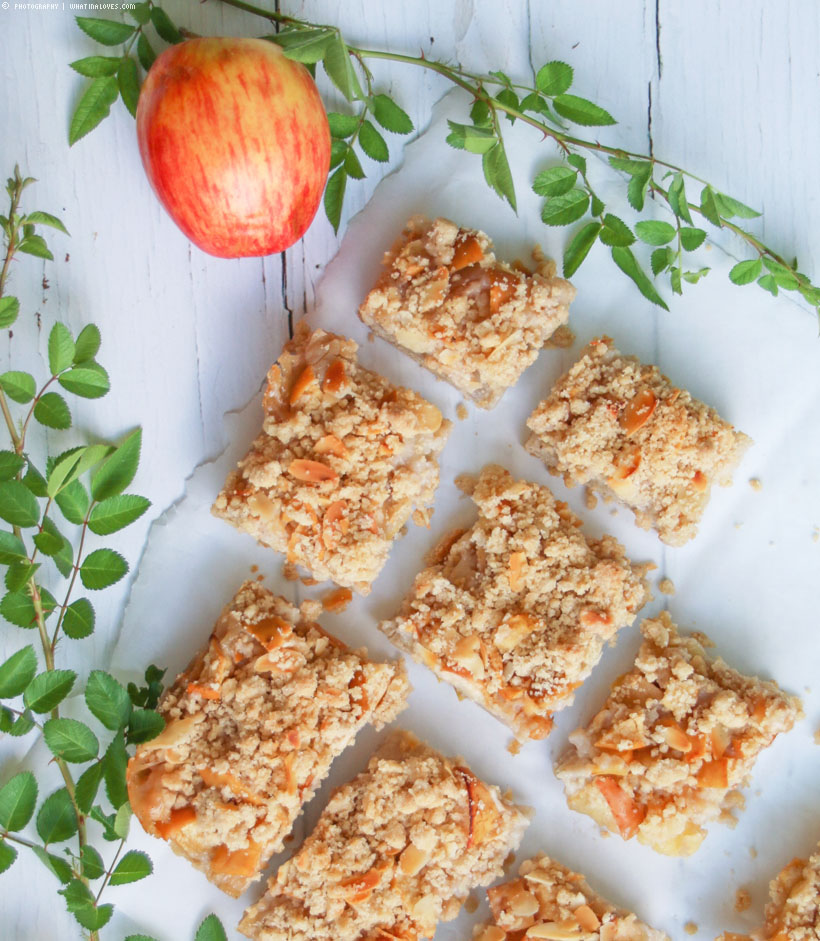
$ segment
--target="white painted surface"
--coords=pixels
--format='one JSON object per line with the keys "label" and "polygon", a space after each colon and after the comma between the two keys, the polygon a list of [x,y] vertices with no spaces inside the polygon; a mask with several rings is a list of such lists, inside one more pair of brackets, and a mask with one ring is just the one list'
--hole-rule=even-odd
{"label": "white painted surface", "polygon": [[[304,241],[281,258],[227,262],[209,258],[187,244],[154,201],[138,163],[132,120],[119,105],[111,119],[70,151],[65,143],[68,115],[82,82],[63,64],[96,50],[73,25],[70,12],[0,11],[0,174],[17,162],[41,181],[29,193],[37,208],[61,213],[73,237],[51,236],[57,262],[20,261],[12,285],[23,301],[22,317],[2,346],[2,361],[34,368],[56,317],[75,328],[92,319],[102,327],[101,359],[112,375],[113,394],[76,412],[76,424],[91,435],[114,438],[139,423],[144,427],[144,461],[134,488],[152,498],[151,520],[182,495],[186,479],[202,460],[219,454],[226,442],[222,416],[250,400],[286,335],[286,307],[296,316],[312,308],[316,281],[338,246],[327,221],[319,217]],[[501,67],[512,75],[527,75],[530,64],[560,56],[575,65],[577,88],[613,111],[622,125],[600,133],[606,140],[645,150],[651,133],[653,149],[767,211],[760,230],[777,248],[798,254],[805,271],[820,270],[820,246],[814,233],[820,209],[814,177],[820,132],[813,118],[820,100],[816,53],[820,22],[812,0],[746,3],[596,2],[416,2],[409,4],[311,2],[287,7],[290,13],[340,24],[353,41],[458,60],[475,69]],[[764,478],[764,492],[754,495],[744,482],[718,501],[706,530],[692,547],[665,556],[680,591],[670,607],[682,623],[713,631],[740,668],[765,670],[795,690],[808,683],[818,655],[793,660],[786,641],[817,621],[809,581],[819,559],[810,528],[819,523],[817,436],[819,346],[812,317],[791,304],[718,286],[721,271],[674,303],[670,314],[657,313],[608,266],[595,264],[579,274],[575,317],[583,339],[604,327],[665,368],[755,436],[759,443],[743,468]],[[583,820],[561,808],[550,770],[534,746],[514,764],[495,773],[490,754],[439,731],[436,744],[463,752],[487,775],[514,785],[529,800],[540,796],[520,775],[540,774],[556,812],[532,827],[543,847],[586,869],[603,890],[653,917],[677,939],[688,917],[703,928],[733,927],[730,894],[742,882],[753,882],[758,916],[769,877],[793,854],[808,851],[820,834],[810,797],[792,788],[793,804],[782,806],[783,787],[770,788],[733,834],[714,833],[694,861],[684,864],[658,862],[643,849],[600,840]],[[53,877],[25,859],[2,877],[2,935],[14,939],[69,938],[76,927],[55,902]],[[108,662],[124,609],[127,584],[100,595],[98,634],[59,650],[64,662],[84,671]],[[445,83],[405,67],[380,64],[376,73],[423,128]],[[261,33],[260,21],[210,3],[170,5],[178,20],[198,32]],[[336,268],[333,293],[326,287],[321,317],[354,334],[358,283]],[[490,195],[469,200],[470,211],[502,244],[525,238],[512,216]],[[675,888],[708,859],[721,867],[721,878],[691,911],[675,907]],[[182,545],[174,610],[182,597],[200,595],[187,531],[165,528]],[[371,216],[388,226],[414,204],[398,175]],[[389,373],[452,405],[457,399],[395,355]],[[809,734],[820,714],[815,693],[806,726],[794,735],[789,761],[815,759]],[[111,543],[135,563],[147,538],[148,517]],[[657,553],[657,546],[620,516],[616,531],[634,555]],[[368,161],[369,180],[349,188],[346,219],[365,204],[382,168]],[[596,690],[619,670],[635,647],[632,635],[602,664]],[[225,902],[205,893],[185,900],[183,925]],[[561,719],[551,751],[594,702],[586,688],[576,707]],[[527,236],[558,252],[561,238],[540,228],[532,211],[522,220]],[[132,914],[152,905],[152,881],[135,907],[136,887],[110,890]],[[26,741],[2,744],[2,780],[14,772]],[[646,860],[667,878],[662,894],[635,876]],[[764,841],[765,822],[777,817],[784,849],[773,851]],[[515,445],[509,455],[519,472],[547,479]],[[0,658],[20,645],[20,632],[0,627]],[[453,446],[445,455],[444,484],[463,467]],[[356,261],[368,240],[353,233],[344,256]],[[504,730],[484,722],[481,731],[503,750]],[[549,382],[530,378],[521,393],[532,400]],[[176,633],[159,609],[149,631]],[[605,510],[589,515],[592,528],[613,528]],[[139,927],[121,922],[108,931],[113,939]],[[185,941],[189,935],[169,926],[162,938]],[[551,354],[549,377],[570,357]],[[781,779],[785,768],[769,761],[764,768]],[[618,875],[625,863],[635,871],[625,885]],[[449,708],[452,694],[430,688]],[[455,214],[458,192],[443,199]],[[747,847],[755,841],[761,855],[752,861]],[[447,502],[433,526],[445,527]],[[433,727],[418,714],[420,731]],[[352,757],[338,773],[353,771]]]}

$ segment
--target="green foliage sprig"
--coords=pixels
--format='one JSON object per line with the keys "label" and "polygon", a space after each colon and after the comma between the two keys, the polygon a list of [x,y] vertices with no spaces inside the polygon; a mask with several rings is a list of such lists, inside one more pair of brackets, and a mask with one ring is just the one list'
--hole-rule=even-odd
{"label": "green foliage sprig", "polygon": [[[145,687],[124,687],[106,671],[91,671],[84,690],[84,706],[105,732],[104,742],[88,723],[61,715],[61,706],[77,685],[77,672],[57,667],[55,656],[63,639],[79,640],[93,633],[96,613],[89,597],[73,598],[78,581],[90,593],[117,583],[129,570],[123,555],[108,547],[87,549],[88,536],[107,536],[124,528],[143,515],[151,504],[145,497],[125,493],[138,468],[142,432],[138,428],[117,445],[98,443],[78,446],[38,461],[29,444],[33,425],[62,430],[72,425],[69,403],[55,387],[82,398],[95,399],[109,392],[109,376],[95,358],[101,343],[99,328],[89,324],[75,337],[60,323],[54,324],[48,339],[49,378],[38,388],[33,374],[15,370],[0,373],[0,405],[11,447],[0,451],[0,521],[0,565],[5,566],[5,593],[0,600],[0,616],[13,626],[38,633],[39,645],[27,644],[0,664],[0,733],[18,737],[38,729],[62,776],[63,785],[38,803],[38,784],[32,771],[20,771],[0,786],[0,873],[14,864],[20,846],[30,851],[58,878],[67,908],[93,939],[112,916],[113,905],[100,902],[104,889],[137,881],[152,873],[151,861],[142,851],[124,851],[131,814],[125,780],[130,748],[159,734],[165,723],[155,710],[164,672],[151,665],[145,673]],[[6,187],[10,202],[9,215],[0,217],[5,251],[0,276],[0,326],[10,327],[19,315],[19,300],[5,292],[12,262],[18,251],[49,259],[53,256],[36,228],[45,225],[66,233],[61,220],[45,212],[20,212],[21,195],[33,181],[15,170]],[[113,850],[100,852],[89,840],[89,820]],[[37,838],[21,835],[33,820]],[[12,414],[13,402],[23,407],[18,418]]]}
{"label": "green foliage sprig", "polygon": [[[501,70],[475,73],[453,64],[417,56],[363,48],[347,43],[337,27],[309,22],[241,0],[220,0],[227,5],[261,17],[279,27],[277,34],[265,37],[281,46],[287,56],[314,69],[320,63],[335,86],[358,111],[354,114],[329,113],[333,143],[331,167],[324,198],[325,211],[334,229],[338,228],[348,179],[361,179],[366,175],[355,148],[379,163],[389,159],[388,144],[370,117],[389,133],[408,134],[414,129],[409,117],[388,94],[374,92],[368,60],[383,59],[431,70],[472,96],[467,122],[449,122],[448,145],[481,156],[484,177],[492,190],[516,209],[515,186],[505,148],[503,123],[519,121],[538,131],[542,139],[557,145],[561,162],[537,174],[531,186],[544,200],[540,216],[547,226],[568,226],[587,220],[570,238],[562,256],[565,276],[575,274],[597,241],[607,247],[615,264],[653,304],[669,309],[656,284],[664,277],[674,294],[681,294],[685,284],[694,284],[709,273],[709,268],[692,266],[689,255],[718,230],[729,230],[754,253],[752,258],[738,262],[728,274],[735,285],[756,284],[776,296],[781,290],[796,293],[820,313],[820,289],[799,269],[797,259],[788,261],[742,225],[761,214],[690,172],[667,161],[578,136],[569,126],[600,127],[617,123],[600,105],[571,92],[575,74],[567,62],[549,61],[536,71],[530,83],[515,82]],[[587,178],[587,154],[602,155],[626,186],[627,201],[636,215],[650,216],[648,197],[672,211],[671,223],[648,218],[630,224],[609,211]],[[162,12],[152,0],[131,13],[138,25],[78,18],[79,25],[90,35],[106,45],[143,40],[142,25]],[[89,129],[103,119],[117,94],[115,79],[109,76],[107,94],[94,101],[81,123]],[[127,60],[129,45],[121,59],[109,59],[113,77]],[[182,32],[156,29],[164,40],[175,42]],[[635,253],[639,243],[654,249],[644,261]],[[79,112],[72,119],[72,142]],[[74,65],[98,60],[95,56]],[[687,189],[699,195],[691,200]]]}

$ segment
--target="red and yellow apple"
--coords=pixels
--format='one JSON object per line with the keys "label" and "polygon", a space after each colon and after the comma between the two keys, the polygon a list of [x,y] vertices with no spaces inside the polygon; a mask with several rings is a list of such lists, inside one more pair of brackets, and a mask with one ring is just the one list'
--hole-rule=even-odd
{"label": "red and yellow apple", "polygon": [[330,135],[326,114],[312,77],[304,66],[285,57],[280,48],[267,40],[240,38],[195,38],[170,47],[155,60],[142,87],[137,110],[138,143],[145,170],[159,200],[185,235],[207,253],[220,257],[262,256],[284,250],[303,236],[317,211],[329,169]]}

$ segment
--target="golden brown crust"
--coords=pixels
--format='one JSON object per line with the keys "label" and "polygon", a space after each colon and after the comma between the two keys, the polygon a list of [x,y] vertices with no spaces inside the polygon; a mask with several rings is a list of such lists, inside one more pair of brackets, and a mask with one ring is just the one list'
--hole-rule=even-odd
{"label": "golden brown crust", "polygon": [[454,918],[472,887],[489,884],[501,874],[504,860],[519,841],[527,820],[515,807],[501,798],[498,788],[484,784],[457,760],[445,758],[405,732],[394,733],[369,763],[367,770],[335,793],[299,853],[280,868],[262,899],[245,913],[239,930],[256,941],[410,941],[433,936],[437,922]]}
{"label": "golden brown crust", "polygon": [[328,579],[366,594],[387,559],[392,542],[410,517],[424,525],[428,518],[438,480],[437,457],[452,427],[437,408],[412,390],[396,386],[356,363],[356,342],[299,324],[276,364],[270,369],[264,403],[266,415],[262,432],[218,496],[211,512],[286,555],[289,563],[302,566],[320,580]]}
{"label": "golden brown crust", "polygon": [[392,343],[442,379],[449,382],[483,408],[493,408],[507,388],[513,385],[557,329],[566,322],[575,290],[569,282],[554,276],[554,266],[538,254],[539,271],[532,273],[520,265],[508,265],[496,260],[489,238],[481,231],[460,227],[445,218],[430,221],[417,216],[410,220],[395,248],[384,256],[385,272],[360,307],[359,316],[375,333]]}
{"label": "golden brown crust", "polygon": [[632,564],[624,555],[623,547],[610,536],[588,541],[579,529],[581,521],[545,487],[515,479],[502,467],[488,465],[477,480],[463,481],[479,510],[479,519],[470,529],[447,534],[432,555],[429,566],[419,574],[397,617],[381,624],[380,629],[403,650],[511,726],[520,739],[541,738],[550,730],[552,712],[571,703],[573,692],[597,664],[605,641],[631,622],[649,595],[645,580],[646,567]]}
{"label": "golden brown crust", "polygon": [[693,636],[681,636],[665,611],[658,618],[645,620],[640,627],[645,638],[632,669],[615,683],[603,707],[586,726],[570,735],[571,746],[555,767],[557,776],[563,781],[569,805],[626,839],[634,835],[663,854],[683,856],[696,851],[706,834],[703,825],[713,819],[732,825],[732,810],[741,807],[744,800],[738,789],[745,785],[758,754],[803,715],[800,700],[781,691],[776,683],[742,675],[718,658],[710,661],[702,644]]}
{"label": "golden brown crust", "polygon": [[820,941],[820,846],[818,852],[807,860],[795,859],[778,874],[769,887],[771,901],[766,908],[766,923],[762,938],[766,941]]}
{"label": "golden brown crust", "polygon": [[165,839],[225,892],[237,897],[260,873],[269,858],[280,849],[298,814],[327,774],[332,760],[352,743],[359,729],[369,722],[378,728],[389,722],[405,707],[409,686],[403,664],[368,662],[364,651],[353,651],[315,624],[316,603],[307,602],[300,611],[253,580],[243,584],[231,604],[224,609],[206,647],[167,690],[159,706],[167,727],[157,739],[139,746],[128,767],[128,788],[132,808],[147,832]]}
{"label": "golden brown crust", "polygon": [[752,441],[687,392],[676,387],[654,366],[641,364],[636,358],[620,354],[609,337],[592,340],[574,366],[559,380],[526,422],[532,433],[526,443],[527,450],[542,459],[551,473],[563,476],[566,485],[586,484],[605,496],[622,500],[633,510],[639,527],[656,529],[663,542],[679,546],[693,537],[707,504],[712,484],[730,486],[732,473]]}

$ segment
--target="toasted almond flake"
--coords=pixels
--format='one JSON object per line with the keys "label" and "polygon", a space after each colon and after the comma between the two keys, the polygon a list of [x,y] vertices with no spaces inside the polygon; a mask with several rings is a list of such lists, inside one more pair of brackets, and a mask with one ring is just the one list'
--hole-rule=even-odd
{"label": "toasted almond flake", "polygon": [[526,557],[524,551],[515,551],[510,554],[509,567],[509,580],[511,591],[519,591],[522,585],[523,577],[523,572],[525,567]]}
{"label": "toasted almond flake", "polygon": [[292,406],[300,398],[311,384],[315,382],[316,377],[313,369],[311,365],[307,365],[296,380],[291,390],[289,398],[289,402]]}
{"label": "toasted almond flake", "polygon": [[321,462],[303,459],[293,459],[288,468],[289,473],[298,480],[313,483],[331,482],[338,483],[338,474],[331,468],[327,465]]}
{"label": "toasted almond flake", "polygon": [[322,603],[324,610],[336,613],[343,611],[352,600],[352,592],[350,588],[341,587],[326,593],[322,598]]}
{"label": "toasted almond flake", "polygon": [[581,927],[587,931],[592,932],[597,931],[601,924],[600,920],[594,911],[587,905],[582,905],[574,910],[573,914]]}
{"label": "toasted almond flake", "polygon": [[560,922],[546,922],[532,926],[526,931],[525,938],[544,939],[548,941],[581,941],[587,934],[577,922],[564,921]]}
{"label": "toasted almond flake", "polygon": [[436,406],[429,403],[424,403],[417,413],[419,425],[422,429],[433,433],[439,430],[442,423],[443,417],[441,412]]}
{"label": "toasted almond flake", "polygon": [[672,748],[685,754],[689,754],[693,748],[693,742],[681,727],[676,723],[674,719],[669,718],[662,722],[660,732],[667,745]]}
{"label": "toasted almond flake", "polygon": [[539,910],[539,902],[535,895],[526,891],[520,891],[513,896],[509,902],[509,908],[511,913],[517,917],[522,918],[529,918],[535,915]]}
{"label": "toasted almond flake", "polygon": [[640,448],[636,445],[619,453],[615,461],[615,472],[608,480],[609,486],[616,486],[634,474],[639,468],[641,461],[641,453]]}
{"label": "toasted almond flake", "polygon": [[490,791],[468,768],[458,767],[454,770],[460,775],[466,788],[468,797],[469,827],[467,843],[468,848],[474,845],[480,845],[488,840],[497,823],[498,814],[494,800]]}
{"label": "toasted almond flake", "polygon": [[634,396],[626,405],[620,415],[619,421],[627,436],[633,435],[645,425],[655,412],[657,405],[657,399],[654,393],[649,389],[643,389]]}
{"label": "toasted almond flake", "polygon": [[710,733],[711,753],[713,758],[718,759],[722,758],[731,743],[731,736],[727,729],[722,726],[715,726]]}
{"label": "toasted almond flake", "polygon": [[339,457],[344,457],[348,454],[348,450],[342,441],[336,435],[330,434],[322,437],[317,441],[314,448],[315,452],[320,454],[331,453]]}
{"label": "toasted almond flake", "polygon": [[490,925],[485,927],[475,939],[475,941],[506,941],[507,933],[499,927]]}
{"label": "toasted almond flake", "polygon": [[450,656],[453,660],[466,670],[471,675],[477,679],[483,679],[486,673],[483,661],[480,654],[481,642],[478,635],[470,635],[460,639],[456,644]]}
{"label": "toasted almond flake", "polygon": [[420,849],[411,842],[402,852],[399,858],[399,868],[402,873],[409,876],[415,876],[426,864],[430,858],[429,852]]}
{"label": "toasted almond flake", "polygon": [[497,627],[493,640],[494,646],[503,653],[511,651],[529,635],[540,626],[539,619],[527,614],[514,614]]}
{"label": "toasted almond flake", "polygon": [[454,246],[454,252],[451,267],[453,271],[457,271],[470,265],[478,263],[483,259],[484,254],[478,239],[474,236],[462,231],[456,238]]}

